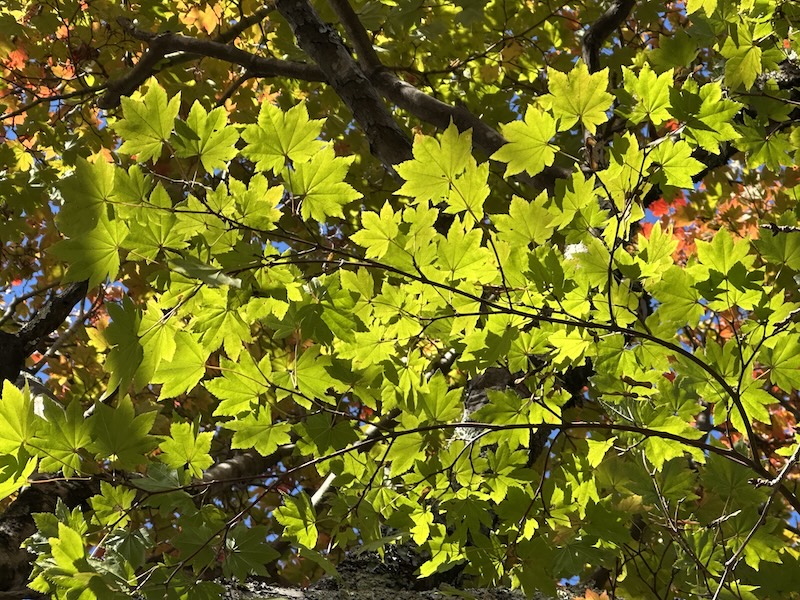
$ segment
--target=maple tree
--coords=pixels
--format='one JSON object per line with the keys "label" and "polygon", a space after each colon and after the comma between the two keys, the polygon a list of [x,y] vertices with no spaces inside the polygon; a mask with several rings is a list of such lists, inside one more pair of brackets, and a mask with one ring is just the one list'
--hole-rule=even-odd
{"label": "maple tree", "polygon": [[555,594],[558,583],[572,577],[592,588],[586,598],[788,598],[800,596],[800,551],[797,418],[800,413],[800,238],[797,165],[800,158],[800,6],[789,0],[615,0],[599,3],[280,0],[263,5],[251,2],[0,0],[0,212],[5,310],[0,318],[0,587],[59,598],[219,598],[226,580],[262,576],[300,586],[329,573],[348,551],[408,545],[420,554],[418,577]]}

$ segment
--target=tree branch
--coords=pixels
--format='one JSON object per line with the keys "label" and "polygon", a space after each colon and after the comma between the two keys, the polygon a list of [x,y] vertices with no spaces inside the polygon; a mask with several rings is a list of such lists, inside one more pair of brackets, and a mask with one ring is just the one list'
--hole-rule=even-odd
{"label": "tree branch", "polygon": [[369,77],[374,71],[383,67],[382,63],[374,49],[373,45],[368,33],[364,27],[355,11],[347,0],[328,0],[329,4],[336,14],[347,32],[349,40],[356,52],[357,59]]}
{"label": "tree branch", "polygon": [[41,104],[46,103],[59,102],[77,97],[95,94],[97,94],[107,87],[103,85],[99,85],[61,94],[50,96],[42,96],[24,105],[19,108],[0,115],[0,122],[10,119],[23,114],[35,107]]}
{"label": "tree branch", "polygon": [[49,480],[38,484],[35,480],[30,487],[25,488],[9,506],[0,519],[0,590],[6,591],[25,587],[31,568],[32,557],[26,550],[20,547],[23,541],[36,532],[36,527],[32,514],[42,512],[54,512],[59,499],[70,508],[80,505],[93,495],[99,493],[99,480],[91,479]]}
{"label": "tree branch", "polygon": [[263,5],[251,15],[243,18],[233,25],[226,31],[221,33],[214,38],[215,41],[227,44],[235,40],[241,33],[264,20],[274,9],[274,5]]}
{"label": "tree branch", "polygon": [[351,56],[335,29],[324,23],[307,0],[278,0],[275,6],[291,27],[298,44],[325,74],[325,78],[352,113],[356,121],[366,134],[372,152],[389,169],[393,171],[392,166],[411,158],[411,140],[395,121],[375,87]]}
{"label": "tree branch", "polygon": [[582,47],[583,60],[591,74],[600,70],[600,51],[606,40],[616,28],[620,26],[629,15],[635,4],[635,0],[614,0],[604,14],[590,26],[583,38]]}
{"label": "tree branch", "polygon": [[[384,69],[375,73],[372,79],[384,96],[400,108],[405,110],[422,121],[443,129],[452,121],[460,131],[472,129],[473,144],[489,156],[508,142],[501,134],[465,108],[449,105],[426,94],[415,87],[401,80],[391,72]],[[568,177],[571,171],[558,167],[548,167],[541,173],[532,178],[527,176],[517,178],[538,189],[553,189],[556,180]]]}
{"label": "tree branch", "polygon": [[121,97],[129,95],[157,71],[159,63],[169,54],[180,53],[178,57],[174,57],[169,61],[174,64],[195,58],[206,57],[214,58],[245,67],[252,75],[262,77],[284,77],[313,82],[325,82],[325,77],[315,65],[297,62],[260,57],[223,42],[209,39],[200,39],[169,32],[163,33],[146,32],[138,29],[128,19],[120,19],[119,24],[134,37],[147,43],[149,47],[142,55],[138,63],[123,76],[110,82],[104,95],[98,99],[98,107],[105,109],[111,109],[119,105]]}
{"label": "tree branch", "polygon": [[229,459],[218,463],[212,466],[204,472],[202,480],[208,486],[200,490],[202,494],[216,495],[222,489],[228,488],[232,480],[237,482],[252,478],[256,478],[268,469],[273,467],[292,454],[295,448],[294,444],[289,444],[278,447],[274,453],[266,457],[253,450],[237,454]]}
{"label": "tree branch", "polygon": [[84,281],[70,284],[59,294],[55,295],[44,303],[38,313],[17,332],[11,333],[0,331],[0,382],[4,380],[15,381],[23,367],[26,359],[37,347],[42,341],[62,324],[77,303],[85,297],[88,290],[88,283]]}

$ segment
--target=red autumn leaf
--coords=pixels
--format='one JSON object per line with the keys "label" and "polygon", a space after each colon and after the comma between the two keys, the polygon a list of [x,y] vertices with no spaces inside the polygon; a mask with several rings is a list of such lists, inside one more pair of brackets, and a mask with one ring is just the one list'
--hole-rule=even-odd
{"label": "red autumn leaf", "polygon": [[649,205],[649,209],[655,217],[661,217],[669,213],[670,206],[663,198],[659,198],[659,199]]}

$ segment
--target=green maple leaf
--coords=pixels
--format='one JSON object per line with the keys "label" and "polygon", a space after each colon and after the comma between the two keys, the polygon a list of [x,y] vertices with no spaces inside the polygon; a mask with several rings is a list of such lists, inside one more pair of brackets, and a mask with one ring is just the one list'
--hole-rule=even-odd
{"label": "green maple leaf", "polygon": [[90,424],[84,419],[81,403],[74,399],[65,410],[53,403],[45,403],[45,421],[40,428],[35,439],[31,443],[31,447],[35,448],[40,458],[40,467],[50,472],[62,471],[65,477],[69,477],[80,470],[82,459],[80,454],[81,450],[90,446],[92,440]]}
{"label": "green maple leaf", "polygon": [[452,281],[463,279],[476,282],[490,280],[494,275],[494,270],[490,267],[488,249],[481,246],[482,232],[476,228],[466,232],[461,224],[457,221],[451,226],[446,239],[442,238],[438,245],[438,256],[441,262],[437,267],[448,273],[448,277]]}
{"label": "green maple leaf", "polygon": [[717,7],[718,0],[687,0],[686,7],[687,13],[691,14],[701,9],[703,9],[708,17],[712,16]]}
{"label": "green maple leaf", "polygon": [[116,132],[123,138],[124,142],[120,148],[120,152],[136,155],[137,162],[145,162],[151,159],[156,159],[161,155],[163,143],[169,140],[177,116],[180,108],[180,94],[175,95],[168,102],[166,92],[155,81],[151,79],[147,92],[141,100],[124,97],[121,100],[124,117],[112,126]]}
{"label": "green maple leaf", "polygon": [[608,119],[606,112],[610,107],[614,97],[607,92],[608,84],[608,68],[589,75],[588,67],[580,59],[573,69],[567,74],[563,73],[552,68],[548,68],[549,91],[548,99],[551,103],[551,109],[554,116],[559,120],[558,127],[560,131],[570,130],[579,120],[590,133],[594,133],[597,125],[604,123]]}
{"label": "green maple leaf", "polygon": [[247,144],[242,151],[243,156],[255,162],[257,170],[278,172],[290,163],[306,163],[327,145],[318,139],[324,120],[310,120],[305,103],[298,104],[285,112],[278,107],[267,102],[261,105],[257,124],[249,125],[243,131],[242,138]]}
{"label": "green maple leaf", "polygon": [[621,111],[632,123],[638,124],[648,119],[657,126],[671,118],[669,110],[670,106],[669,91],[673,84],[673,76],[671,72],[667,71],[658,76],[646,63],[637,76],[633,70],[623,67],[624,89],[630,97],[629,101],[634,105],[627,111]]}
{"label": "green maple leaf", "polygon": [[198,478],[202,477],[203,471],[214,463],[209,453],[214,432],[197,432],[194,426],[190,423],[173,423],[170,428],[170,437],[164,440],[159,446],[163,453],[158,458],[168,466],[174,468],[180,468],[187,464],[192,477]]}
{"label": "green maple leaf", "polygon": [[301,215],[304,220],[313,219],[322,223],[327,221],[328,217],[343,217],[342,206],[363,196],[343,180],[355,157],[337,157],[330,143],[315,154],[309,161],[296,164],[294,170],[285,170],[284,175],[289,192],[301,199]]}
{"label": "green maple leaf", "polygon": [[548,337],[548,342],[556,351],[552,360],[557,364],[576,364],[582,361],[584,355],[591,345],[591,341],[585,333],[573,328],[559,328]]}
{"label": "green maple leaf", "polygon": [[94,413],[90,420],[91,430],[91,442],[88,447],[101,460],[111,460],[118,468],[130,470],[146,462],[145,454],[158,446],[158,438],[149,435],[158,414],[158,411],[148,411],[136,416],[129,396],[123,396],[115,409],[102,402],[96,403]]}
{"label": "green maple leaf", "polygon": [[653,160],[652,156],[639,147],[639,143],[635,135],[629,131],[620,137],[616,137],[611,148],[608,168],[600,174],[604,185],[604,190],[610,193],[619,213],[625,215],[630,210],[634,211],[630,217],[637,221],[643,214],[636,216],[636,211],[640,212],[639,203],[631,201],[631,194],[635,189],[640,194],[648,188],[650,184],[648,174],[648,170]]}
{"label": "green maple leaf", "polygon": [[235,198],[237,209],[239,213],[236,220],[248,227],[264,230],[274,229],[276,224],[282,215],[279,207],[283,199],[284,189],[280,186],[269,187],[269,183],[265,177],[259,174],[252,177],[247,185],[235,179],[230,179],[228,184],[231,195]]}
{"label": "green maple leaf", "polygon": [[220,289],[205,289],[202,293],[202,300],[198,305],[193,322],[193,330],[201,335],[201,342],[208,352],[216,351],[222,343],[228,356],[232,359],[237,359],[244,344],[252,340],[249,324],[245,323],[238,309],[229,305],[227,291]]}
{"label": "green maple leaf", "polygon": [[715,154],[719,153],[719,143],[738,139],[740,135],[733,126],[733,117],[743,108],[740,103],[723,98],[723,92],[719,82],[708,83],[702,86],[697,94],[691,89],[697,86],[688,80],[682,90],[671,89],[672,115],[677,119],[686,123],[684,134],[685,138],[692,140],[701,147]]}
{"label": "green maple leaf", "polygon": [[291,427],[290,423],[274,423],[269,410],[262,410],[255,413],[251,413],[232,421],[226,422],[224,427],[235,432],[231,441],[231,447],[235,449],[248,449],[253,448],[263,456],[273,455],[278,447],[289,442]]}
{"label": "green maple leaf", "polygon": [[109,279],[114,280],[119,272],[120,262],[119,252],[128,233],[127,227],[118,220],[111,220],[103,214],[95,228],[76,237],[58,242],[49,250],[53,255],[69,264],[64,281],[77,281],[88,280],[90,289]]}
{"label": "green maple leaf", "polygon": [[498,238],[507,241],[513,246],[527,246],[532,243],[538,245],[545,243],[550,237],[554,228],[553,223],[554,217],[545,207],[547,196],[544,191],[534,201],[529,202],[517,196],[513,196],[508,215],[496,215],[493,220],[498,231]]}
{"label": "green maple leaf", "polygon": [[[0,500],[7,498],[18,491],[29,483],[29,478],[34,472],[38,464],[37,457],[29,457],[26,452],[12,454],[6,453],[0,454]],[[2,438],[0,438],[0,443],[2,443]]]}
{"label": "green maple leaf", "polygon": [[149,384],[158,366],[162,360],[172,360],[176,347],[175,336],[177,329],[175,322],[167,319],[155,301],[151,300],[148,304],[146,310],[142,315],[137,334],[141,348],[142,359],[134,377],[135,389],[140,389]]}
{"label": "green maple leaf", "polygon": [[58,525],[58,537],[50,537],[48,540],[50,547],[52,557],[62,575],[74,575],[83,571],[89,571],[89,567],[86,560],[86,550],[83,536],[78,532],[64,524],[59,522]]}
{"label": "green maple leaf", "polygon": [[267,541],[269,532],[265,526],[255,526],[249,527],[242,523],[238,523],[225,537],[225,558],[222,565],[224,575],[228,578],[232,576],[242,581],[253,575],[267,575],[266,565],[279,558],[280,554]]}
{"label": "green maple leaf", "polygon": [[484,213],[484,203],[490,191],[487,181],[489,170],[489,163],[484,163],[477,165],[474,159],[470,158],[464,171],[452,184],[451,189],[445,200],[447,205],[444,212],[448,214],[458,214],[465,211],[468,216],[464,221],[470,223],[482,221]]}
{"label": "green maple leaf", "polygon": [[[499,391],[489,389],[488,394],[489,402],[471,415],[470,420],[483,423],[502,425],[525,425],[531,422],[530,415],[531,403],[529,398],[524,398],[513,391]],[[515,429],[503,432],[504,445],[511,449],[515,449],[521,446],[527,447],[529,440],[529,431],[525,429]]]}
{"label": "green maple leaf", "polygon": [[102,480],[100,486],[101,493],[91,497],[89,501],[94,511],[94,517],[102,526],[110,526],[123,529],[130,521],[128,513],[136,496],[136,489],[122,486],[114,486]]}
{"label": "green maple leaf", "polygon": [[[751,380],[751,385],[740,391],[740,399],[748,420],[751,422],[756,421],[768,424],[771,422],[770,417],[770,412],[767,407],[775,403],[775,398],[761,387],[764,381]],[[740,432],[746,431],[743,418],[741,413],[737,408],[733,408],[730,413],[730,420],[733,426]]]}
{"label": "green maple leaf", "polygon": [[366,211],[361,214],[362,224],[361,229],[351,236],[353,242],[366,249],[365,254],[368,258],[381,259],[389,250],[390,244],[396,242],[399,232],[399,226],[402,214],[393,212],[391,205],[387,202],[383,206],[379,215],[371,211]]}
{"label": "green maple leaf", "polygon": [[361,369],[371,365],[376,365],[389,358],[395,353],[396,340],[394,336],[386,336],[384,332],[374,327],[372,330],[365,332],[356,332],[353,336],[353,341],[348,347],[342,346],[342,357],[352,359]]}
{"label": "green maple leaf", "polygon": [[671,224],[666,231],[662,231],[661,222],[656,222],[651,230],[649,238],[639,234],[638,238],[639,256],[642,262],[641,267],[641,276],[650,278],[650,284],[658,281],[667,268],[674,264],[672,256],[679,242],[673,237]]}
{"label": "green maple leaf", "polygon": [[115,199],[115,176],[116,170],[113,164],[101,160],[91,163],[80,157],[77,162],[74,174],[66,179],[60,187],[63,198],[63,204],[57,216],[56,221],[61,232],[68,236],[77,237],[96,227],[100,218],[107,209],[107,203]]}
{"label": "green maple leaf", "polygon": [[462,390],[459,389],[449,390],[444,377],[441,372],[437,372],[429,381],[429,392],[420,396],[420,406],[431,421],[442,423],[453,422],[460,420],[463,412],[463,406],[461,402]]}
{"label": "green maple leaf", "polygon": [[168,361],[162,361],[155,373],[153,379],[153,383],[159,383],[163,384],[160,392],[159,399],[171,398],[190,391],[200,380],[205,375],[205,363],[210,353],[188,332],[178,332],[175,337],[176,347],[172,360]]}
{"label": "green maple leaf", "polygon": [[778,235],[761,235],[755,243],[760,252],[768,261],[779,264],[777,266],[785,265],[795,271],[800,270],[800,232],[789,232]]}
{"label": "green maple leaf", "polygon": [[[317,345],[307,350],[287,365],[288,369],[284,371],[276,371],[273,379],[274,383],[288,389],[296,389],[307,398],[328,401],[327,392],[329,388],[338,389],[342,384],[329,374],[328,370],[331,366],[331,358],[320,354],[320,349]],[[296,401],[305,404],[306,400],[301,397],[296,397]]]}
{"label": "green maple leaf", "polygon": [[235,128],[227,125],[227,113],[224,107],[215,108],[210,113],[206,111],[199,102],[195,100],[185,124],[193,135],[184,138],[179,131],[174,142],[176,157],[188,157],[199,156],[205,170],[210,173],[217,169],[224,170],[228,161],[237,155],[236,143],[239,139],[239,135]]}
{"label": "green maple leaf", "polygon": [[524,121],[516,121],[501,126],[501,132],[509,142],[504,145],[491,156],[492,159],[507,163],[506,170],[504,176],[509,177],[525,170],[531,176],[538,174],[546,167],[552,165],[559,147],[551,142],[552,138],[556,135],[556,123],[554,118],[548,113],[530,105],[526,110]]}
{"label": "green maple leaf", "polygon": [[695,280],[683,269],[674,264],[663,273],[660,280],[652,289],[652,294],[660,303],[655,313],[660,322],[673,322],[681,325],[687,323],[691,326],[696,327],[701,317],[705,314],[705,310],[700,301],[700,295],[694,286]]}
{"label": "green maple leaf", "polygon": [[178,218],[171,212],[172,203],[164,187],[159,183],[150,195],[149,203],[136,210],[134,219],[130,219],[130,231],[121,245],[130,251],[133,256],[149,262],[153,261],[166,249],[179,250],[185,248],[188,244],[181,231],[175,227]]}
{"label": "green maple leaf", "polygon": [[423,436],[419,433],[406,433],[396,438],[393,442],[387,453],[387,460],[390,461],[390,478],[404,473],[411,469],[418,460],[425,460],[425,450],[427,444]]}
{"label": "green maple leaf", "polygon": [[[701,450],[684,444],[679,441],[660,437],[653,436],[646,438],[643,442],[646,458],[657,470],[661,470],[665,463],[675,458],[683,457],[685,453],[689,453],[695,461],[701,463],[705,462],[705,457]],[[654,412],[644,423],[645,427],[656,431],[668,433],[690,440],[698,439],[705,434],[680,417],[671,414],[667,411]]]}
{"label": "green maple leaf", "polygon": [[661,180],[664,184],[684,188],[692,188],[694,184],[692,177],[704,169],[704,164],[692,157],[692,150],[688,143],[682,140],[674,142],[669,138],[657,146],[651,155],[654,162],[661,166],[656,173],[656,179]]}
{"label": "green maple leaf", "polygon": [[275,519],[285,527],[285,535],[291,539],[295,540],[303,547],[313,549],[316,545],[318,537],[318,531],[316,525],[316,513],[306,493],[301,491],[295,496],[284,496],[284,505],[274,510]]}
{"label": "green maple leaf", "polygon": [[303,454],[314,455],[323,455],[346,446],[358,440],[356,431],[347,423],[341,422],[334,425],[331,416],[324,413],[312,415],[294,427],[300,438],[297,442],[298,447]]}
{"label": "green maple leaf", "polygon": [[587,460],[592,468],[596,468],[599,466],[608,450],[612,447],[614,442],[618,438],[612,437],[607,440],[598,440],[586,439],[589,449],[587,453]]}
{"label": "green maple leaf", "polygon": [[668,35],[659,34],[657,47],[647,51],[646,55],[651,64],[660,71],[670,71],[675,67],[687,67],[693,63],[698,54],[698,44],[696,40],[687,34],[685,29],[680,28]]}
{"label": "green maple leaf", "polygon": [[413,159],[396,165],[396,171],[406,181],[396,194],[412,198],[419,202],[430,200],[437,202],[449,196],[451,185],[467,166],[471,156],[471,130],[460,133],[452,121],[441,137],[441,141],[429,136],[419,136],[414,140],[413,151]]}
{"label": "green maple leaf", "polygon": [[105,361],[104,369],[111,374],[106,390],[101,399],[108,397],[119,387],[126,391],[142,361],[143,351],[137,335],[140,324],[140,314],[128,296],[124,296],[121,303],[107,303],[106,307],[111,318],[111,322],[103,332],[103,336],[110,349]]}
{"label": "green maple leaf", "polygon": [[561,180],[557,182],[555,197],[548,208],[553,218],[549,225],[558,228],[569,226],[580,211],[595,201],[597,195],[595,190],[596,178],[593,174],[590,178],[584,177],[582,173],[576,171],[569,180]]}
{"label": "green maple leaf", "polygon": [[785,391],[800,389],[800,337],[795,333],[784,333],[770,341],[770,347],[761,348],[758,361],[769,368],[769,380]]}
{"label": "green maple leaf", "polygon": [[756,120],[744,114],[743,123],[737,128],[742,137],[737,143],[738,147],[747,152],[747,165],[752,169],[756,169],[762,165],[777,173],[781,170],[781,166],[787,166],[793,163],[792,154],[795,148],[788,133],[779,131],[772,131],[768,134],[765,126],[758,124]]}
{"label": "green maple leaf", "polygon": [[750,241],[745,239],[734,240],[727,229],[721,229],[709,243],[701,240],[696,240],[697,254],[699,259],[702,264],[724,275],[728,274],[737,263],[742,263],[749,268],[755,260],[755,256],[749,256],[750,246]]}
{"label": "green maple leaf", "polygon": [[257,365],[250,353],[243,353],[238,363],[222,358],[220,365],[223,376],[204,383],[209,392],[221,400],[213,414],[217,416],[236,416],[243,413],[251,412],[254,404],[258,402],[260,396],[269,390],[269,382],[266,377],[271,373],[269,355],[265,356]]}
{"label": "green maple leaf", "polygon": [[34,413],[34,406],[28,390],[22,391],[17,388],[8,380],[3,380],[2,397],[0,401],[0,454],[15,454],[36,435],[42,422]]}
{"label": "green maple leaf", "polygon": [[731,88],[736,88],[742,83],[747,91],[752,87],[756,79],[762,72],[762,49],[753,43],[751,31],[747,25],[740,24],[730,26],[730,32],[719,52],[726,58],[725,71],[725,80]]}
{"label": "green maple leaf", "polygon": [[189,279],[196,279],[206,284],[207,289],[223,286],[228,286],[236,288],[241,287],[241,280],[237,278],[228,276],[219,268],[215,266],[204,262],[192,256],[184,256],[182,257],[169,260],[168,264],[171,270]]}

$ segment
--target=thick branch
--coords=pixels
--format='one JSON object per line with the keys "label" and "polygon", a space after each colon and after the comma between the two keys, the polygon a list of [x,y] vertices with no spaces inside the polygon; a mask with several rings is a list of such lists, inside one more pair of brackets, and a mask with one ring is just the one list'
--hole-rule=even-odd
{"label": "thick branch", "polygon": [[376,53],[368,33],[364,27],[355,11],[347,0],[329,0],[329,4],[332,8],[341,22],[347,32],[348,37],[355,51],[359,62],[368,75],[383,66]]}
{"label": "thick branch", "polygon": [[758,88],[763,90],[767,82],[771,80],[775,81],[779,89],[784,90],[791,90],[796,87],[800,87],[800,61],[796,60],[786,59],[779,64],[778,69],[764,73],[758,77],[756,83]]}
{"label": "thick branch", "polygon": [[98,107],[106,109],[114,108],[119,105],[121,96],[129,95],[150,77],[159,70],[158,65],[169,54],[182,53],[171,62],[182,62],[193,58],[208,57],[215,58],[244,67],[253,75],[263,77],[284,77],[307,81],[325,81],[325,77],[315,65],[303,63],[260,57],[223,42],[209,39],[200,39],[169,32],[160,34],[142,31],[135,28],[129,20],[121,19],[120,24],[134,37],[147,43],[149,47],[134,67],[123,76],[109,83],[106,93],[98,100]]}
{"label": "thick branch", "polygon": [[70,284],[60,293],[47,300],[35,316],[18,331],[13,333],[4,332],[0,331],[0,381],[4,380],[15,381],[23,367],[26,359],[40,344],[47,337],[61,325],[70,313],[76,304],[84,298],[88,290],[87,281]]}
{"label": "thick branch", "polygon": [[277,0],[276,7],[292,28],[298,44],[319,66],[328,82],[351,111],[356,121],[364,131],[369,141],[371,150],[388,168],[411,158],[411,140],[395,121],[375,87],[351,56],[335,29],[324,23],[306,0]]}
{"label": "thick branch", "polygon": [[[244,66],[252,76],[277,76],[330,83],[353,112],[354,116],[367,134],[373,153],[386,163],[394,165],[411,157],[410,141],[398,126],[383,103],[381,96],[420,120],[441,129],[446,128],[451,121],[462,131],[472,129],[474,146],[489,156],[507,142],[503,136],[465,108],[444,103],[401,80],[392,73],[380,67],[366,32],[350,6],[342,0],[330,0],[353,39],[360,59],[372,70],[368,79],[349,54],[337,34],[320,20],[307,3],[287,0],[290,25],[299,32],[298,43],[319,65],[261,58],[229,45],[211,40],[201,40],[171,33],[155,34],[135,29],[129,21],[122,22],[133,36],[148,43],[149,47],[132,70],[109,85],[106,93],[97,103],[102,108],[112,108],[119,104],[121,96],[130,94],[162,67],[167,54],[178,52],[184,57],[214,57]],[[570,170],[557,167],[549,167],[533,178],[520,174],[517,179],[538,189],[553,189],[556,180],[570,176]]]}
{"label": "thick branch", "polygon": [[[499,132],[485,123],[466,108],[449,105],[426,94],[415,87],[401,80],[389,71],[383,70],[376,73],[372,78],[378,88],[384,96],[400,108],[407,111],[420,120],[442,129],[446,128],[451,120],[461,131],[472,129],[473,141],[474,145],[489,156],[495,152],[508,141]],[[549,167],[533,178],[525,178],[526,182],[539,189],[552,189],[556,180],[570,176],[570,170],[554,167]]]}
{"label": "thick branch", "polygon": [[292,443],[277,448],[273,454],[265,457],[253,450],[238,454],[227,460],[217,463],[204,472],[202,481],[209,485],[201,491],[205,494],[215,495],[222,490],[229,488],[232,481],[240,482],[251,478],[256,478],[268,469],[273,467],[292,454],[294,447]]}
{"label": "thick branch", "polygon": [[39,512],[54,512],[59,499],[70,508],[80,505],[93,495],[99,493],[99,481],[94,479],[72,479],[36,483],[23,490],[0,518],[0,590],[10,590],[24,587],[30,574],[32,556],[24,549],[19,548],[23,541],[35,533],[36,528],[32,515]]}
{"label": "thick branch", "polygon": [[243,18],[233,25],[227,30],[221,33],[214,38],[215,41],[227,44],[235,40],[242,33],[246,30],[256,25],[262,21],[274,10],[274,6],[268,5],[263,5],[251,15]]}
{"label": "thick branch", "polygon": [[613,0],[606,12],[594,23],[590,27],[583,38],[583,59],[590,72],[593,73],[600,70],[600,51],[606,40],[613,32],[629,15],[635,4],[635,0]]}

